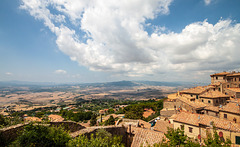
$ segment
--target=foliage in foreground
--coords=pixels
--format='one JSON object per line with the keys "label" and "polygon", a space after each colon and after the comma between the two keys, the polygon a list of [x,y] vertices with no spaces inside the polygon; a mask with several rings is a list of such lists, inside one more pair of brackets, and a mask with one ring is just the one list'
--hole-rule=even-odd
{"label": "foliage in foreground", "polygon": [[205,142],[206,146],[215,147],[222,147],[220,146],[228,147],[228,146],[230,147],[231,145],[231,141],[228,137],[225,141],[222,137],[221,139],[217,132],[215,126],[213,128],[213,134],[209,133],[207,135],[207,139],[204,140],[204,144]]}
{"label": "foliage in foreground", "polygon": [[18,116],[14,117],[10,116],[12,117],[6,117],[0,114],[0,128],[9,127],[10,126],[19,124],[23,122],[22,118]]}
{"label": "foliage in foreground", "polygon": [[32,146],[41,147],[60,146],[66,146],[66,144],[71,138],[69,134],[61,128],[52,127],[46,126],[40,124],[36,125],[32,124],[28,124],[30,125],[25,126],[23,131],[19,137],[12,143],[12,146],[21,146],[28,147]]}
{"label": "foliage in foreground", "polygon": [[[152,147],[170,147],[174,146],[191,147],[199,147],[201,146],[199,142],[198,140],[194,140],[186,135],[184,134],[184,130],[178,129],[180,128],[175,129],[171,128],[168,128],[168,130],[166,134],[165,133],[166,138],[170,141],[162,140],[162,142],[154,144]],[[223,138],[220,138],[217,132],[215,127],[213,127],[213,134],[209,133],[208,132],[207,137],[208,138],[204,139],[204,145],[201,145],[204,147],[204,146],[209,147],[230,147],[231,145],[231,141],[228,137],[225,141]],[[150,147],[151,147],[151,145],[147,145]]]}
{"label": "foliage in foreground", "polygon": [[70,147],[74,146],[75,147],[112,147],[110,146],[119,147],[124,147],[124,145],[120,142],[122,141],[122,137],[120,136],[112,136],[110,133],[103,129],[99,129],[96,134],[96,137],[92,134],[89,140],[86,136],[84,136],[82,135],[74,139],[69,141],[68,146]]}

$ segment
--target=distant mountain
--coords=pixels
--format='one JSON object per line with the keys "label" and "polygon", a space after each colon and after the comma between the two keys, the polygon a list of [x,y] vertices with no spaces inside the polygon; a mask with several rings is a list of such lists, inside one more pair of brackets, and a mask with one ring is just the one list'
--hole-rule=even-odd
{"label": "distant mountain", "polygon": [[169,86],[173,87],[185,85],[184,83],[178,82],[167,82],[151,81],[118,81],[114,82],[98,83],[92,83],[78,84],[81,86],[85,86],[102,87],[125,87],[142,86]]}
{"label": "distant mountain", "polygon": [[166,82],[152,81],[136,81],[137,83],[151,86],[172,86],[173,87],[178,86],[182,86],[183,84],[184,83],[176,82]]}
{"label": "distant mountain", "polygon": [[0,81],[0,86],[4,87],[8,86],[6,87],[11,86],[17,86],[15,87],[24,86],[45,86],[56,85],[55,83],[45,82],[35,82],[21,81]]}
{"label": "distant mountain", "polygon": [[179,86],[190,87],[200,86],[204,85],[208,85],[208,83],[194,84],[196,83],[190,82],[169,82],[151,81],[118,81],[112,82],[94,83],[78,83],[80,84],[75,83],[71,83],[61,84],[46,82],[35,82],[17,81],[0,81],[0,87],[10,87],[8,86],[19,87],[23,86],[32,87],[59,87],[59,86],[63,88],[63,87],[80,86],[85,87],[89,86],[96,87],[128,87],[148,85],[149,86],[166,86],[175,87]]}

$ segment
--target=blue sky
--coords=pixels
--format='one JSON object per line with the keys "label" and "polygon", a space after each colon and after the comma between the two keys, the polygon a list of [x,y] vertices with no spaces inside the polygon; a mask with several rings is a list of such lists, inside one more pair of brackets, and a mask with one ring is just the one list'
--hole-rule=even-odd
{"label": "blue sky", "polygon": [[239,57],[240,53],[240,0],[198,0],[194,1],[190,0],[151,0],[147,1],[143,0],[134,1],[100,0],[99,1],[93,0],[85,1],[77,0],[69,1],[65,0],[61,1],[57,0],[48,1],[42,0],[2,0],[0,3],[0,16],[1,20],[0,27],[0,81],[18,80],[23,81],[46,82],[99,82],[125,80],[182,81],[205,82],[210,82],[210,74],[223,71],[239,70],[240,61]]}

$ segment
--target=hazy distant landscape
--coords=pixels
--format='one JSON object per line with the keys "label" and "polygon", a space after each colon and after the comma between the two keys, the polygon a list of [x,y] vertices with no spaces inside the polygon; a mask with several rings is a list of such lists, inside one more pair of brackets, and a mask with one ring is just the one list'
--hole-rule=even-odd
{"label": "hazy distant landscape", "polygon": [[177,90],[182,89],[187,85],[183,83],[162,82],[148,81],[134,81],[136,82],[128,81],[123,81],[103,83],[95,83],[73,84],[62,84],[40,83],[22,82],[16,81],[14,82],[0,82],[0,104],[3,105],[17,103],[37,105],[48,105],[67,104],[76,102],[79,99],[119,99],[126,100],[124,99],[133,100],[143,100],[157,98],[155,99],[160,99],[166,97],[170,93],[176,92]]}

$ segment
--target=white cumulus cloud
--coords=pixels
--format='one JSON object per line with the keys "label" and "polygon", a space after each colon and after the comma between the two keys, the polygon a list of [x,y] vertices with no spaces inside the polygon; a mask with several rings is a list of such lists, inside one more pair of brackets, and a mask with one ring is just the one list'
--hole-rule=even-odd
{"label": "white cumulus cloud", "polygon": [[[90,70],[115,72],[117,74],[127,75],[133,77],[149,75],[171,71],[178,72],[190,72],[198,70],[207,71],[224,70],[230,63],[232,68],[239,68],[240,59],[238,56],[240,52],[238,48],[240,45],[240,24],[231,22],[233,20],[220,20],[215,24],[211,24],[206,20],[189,24],[179,33],[172,32],[164,33],[168,26],[153,26],[145,20],[154,19],[159,15],[167,15],[170,13],[169,8],[172,0],[136,0],[132,1],[126,0],[90,0],[86,1],[82,0],[54,0],[50,1],[46,0],[22,0],[21,8],[26,10],[36,19],[43,21],[45,25],[57,36],[56,43],[61,51],[70,57],[74,61],[89,68]],[[146,32],[145,26],[154,28],[153,33]],[[211,0],[205,0],[206,5],[210,4]],[[50,12],[55,9],[55,14]],[[70,26],[67,22],[71,23]]]}
{"label": "white cumulus cloud", "polygon": [[56,70],[55,69],[54,73],[59,74],[66,74],[67,72],[67,71],[60,69]]}
{"label": "white cumulus cloud", "polygon": [[211,0],[204,0],[205,4],[208,5],[213,1]]}
{"label": "white cumulus cloud", "polygon": [[12,76],[14,74],[10,72],[6,72],[5,75],[10,76]]}

